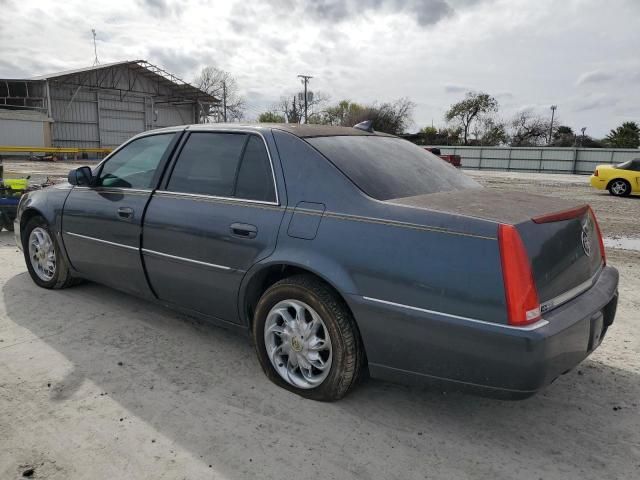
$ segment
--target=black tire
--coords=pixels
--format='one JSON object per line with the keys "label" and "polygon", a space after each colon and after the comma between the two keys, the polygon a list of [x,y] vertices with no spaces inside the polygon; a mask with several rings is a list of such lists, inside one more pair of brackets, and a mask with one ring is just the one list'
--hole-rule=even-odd
{"label": "black tire", "polygon": [[[50,289],[59,289],[66,288],[76,283],[69,270],[69,267],[60,248],[55,236],[46,221],[40,216],[35,216],[28,221],[24,229],[21,233],[22,239],[24,256],[28,271],[34,283],[43,288]],[[46,281],[39,277],[34,270],[29,254],[29,240],[31,232],[38,227],[43,229],[47,232],[53,243],[56,260],[56,265],[55,272],[51,280]]]}
{"label": "black tire", "polygon": [[[306,398],[321,401],[335,401],[347,394],[357,381],[365,360],[364,350],[355,321],[343,299],[328,285],[312,275],[303,274],[286,278],[277,282],[265,291],[257,304],[253,325],[253,338],[260,364],[267,377],[279,386]],[[328,376],[316,387],[308,389],[299,388],[285,381],[275,369],[270,360],[265,346],[264,331],[267,315],[276,304],[284,300],[296,300],[306,303],[320,315],[328,330],[332,346],[332,362]]]}
{"label": "black tire", "polygon": [[[621,196],[619,197],[629,196],[631,192],[631,187],[630,183],[626,180],[622,179],[615,179],[610,181],[608,187],[609,193],[614,196]],[[621,190],[620,186],[624,186],[624,190]]]}

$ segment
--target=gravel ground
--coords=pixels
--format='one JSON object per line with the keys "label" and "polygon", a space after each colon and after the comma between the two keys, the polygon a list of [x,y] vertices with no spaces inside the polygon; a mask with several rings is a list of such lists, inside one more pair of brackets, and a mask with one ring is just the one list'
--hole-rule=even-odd
{"label": "gravel ground", "polygon": [[[327,404],[304,400],[272,385],[263,375],[247,339],[92,283],[61,291],[39,290],[28,277],[23,259],[8,232],[0,232],[0,479],[19,479],[33,469],[32,478],[61,479],[196,479],[281,478],[514,479],[633,479],[640,470],[640,334],[637,327],[640,308],[640,253],[609,248],[609,263],[621,269],[620,302],[617,319],[600,348],[590,358],[535,397],[517,403],[371,381],[366,382],[339,403]],[[639,217],[640,199],[614,199],[584,187],[585,177],[539,177],[472,173],[490,188],[514,188],[586,200],[594,206],[605,233],[640,237],[638,227],[628,220]]]}

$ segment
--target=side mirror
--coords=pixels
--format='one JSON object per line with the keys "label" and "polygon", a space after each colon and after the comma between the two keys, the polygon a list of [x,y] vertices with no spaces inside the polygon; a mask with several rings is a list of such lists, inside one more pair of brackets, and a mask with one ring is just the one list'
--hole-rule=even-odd
{"label": "side mirror", "polygon": [[84,166],[69,172],[68,177],[68,181],[71,185],[80,186],[90,186],[92,182],[92,173],[90,167]]}

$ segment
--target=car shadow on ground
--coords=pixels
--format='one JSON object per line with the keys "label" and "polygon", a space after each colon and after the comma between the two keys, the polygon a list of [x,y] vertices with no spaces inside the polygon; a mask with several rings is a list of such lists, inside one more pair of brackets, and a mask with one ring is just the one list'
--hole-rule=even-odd
{"label": "car shadow on ground", "polygon": [[502,472],[505,458],[515,458],[524,473],[591,472],[584,478],[605,473],[611,461],[632,467],[637,453],[638,434],[628,434],[629,419],[637,424],[640,375],[611,367],[601,361],[587,360],[575,371],[560,378],[551,388],[527,400],[512,402],[367,380],[340,402],[329,404],[304,400],[271,384],[263,375],[249,341],[241,335],[189,319],[149,303],[91,283],[60,291],[48,291],[37,288],[25,272],[8,279],[2,291],[9,320],[29,331],[4,341],[2,349],[21,348],[33,340],[32,334],[64,357],[70,365],[65,376],[48,379],[51,408],[79,395],[86,395],[87,382],[95,386],[93,395],[104,392],[128,411],[128,418],[145,422],[230,478],[256,475],[270,478],[270,472],[295,471],[304,479],[321,471],[340,477],[357,473],[364,478],[377,478],[383,472],[393,472],[393,465],[414,465],[417,473],[427,457],[446,471]]}

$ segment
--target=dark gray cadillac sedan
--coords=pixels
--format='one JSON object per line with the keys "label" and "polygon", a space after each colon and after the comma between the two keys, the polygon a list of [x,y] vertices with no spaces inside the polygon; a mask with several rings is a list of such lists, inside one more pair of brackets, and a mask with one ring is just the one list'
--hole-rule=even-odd
{"label": "dark gray cadillac sedan", "polygon": [[143,133],[122,145],[93,170],[85,166],[69,173],[69,182],[23,196],[14,230],[33,281],[43,288],[65,288],[85,278],[251,334],[263,369],[271,381],[300,395],[317,400],[336,400],[345,395],[363,373],[391,380],[431,380],[514,397],[528,397],[579,363],[598,346],[616,314],[618,271],[607,265],[601,235],[591,208],[555,198],[489,191],[431,153],[399,138],[353,128],[287,125],[211,125],[168,128]]}

